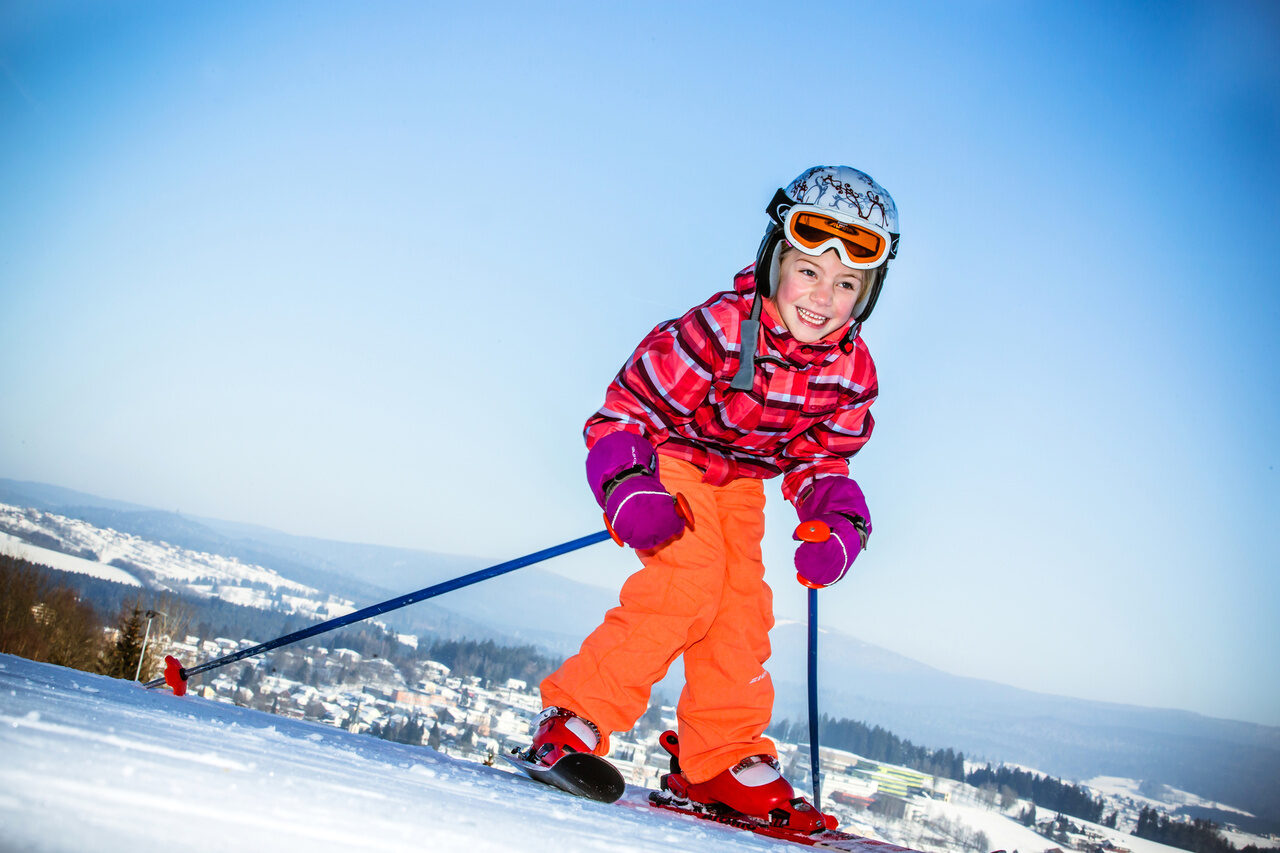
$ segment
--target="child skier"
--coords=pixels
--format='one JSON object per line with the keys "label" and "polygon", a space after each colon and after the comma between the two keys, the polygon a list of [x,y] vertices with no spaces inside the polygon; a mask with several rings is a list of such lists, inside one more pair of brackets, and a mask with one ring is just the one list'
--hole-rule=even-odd
{"label": "child skier", "polygon": [[619,603],[572,657],[540,684],[544,704],[529,756],[549,766],[568,752],[608,753],[610,733],[629,730],[647,708],[651,688],[683,654],[686,682],[677,707],[680,769],[667,783],[679,796],[765,818],[781,809],[789,825],[808,830],[823,828],[823,819],[779,773],[775,744],[764,737],[775,693],[763,665],[771,653],[772,597],[762,561],[764,478],[783,475],[782,494],[795,505],[801,522],[822,521],[831,529],[828,540],[800,543],[794,558],[800,582],[819,589],[843,578],[866,543],[872,525],[863,492],[848,475],[847,460],[868,441],[874,424],[869,409],[878,392],[875,369],[859,329],[874,307],[900,236],[896,208],[891,196],[868,175],[848,167],[814,167],[777,192],[766,210],[770,220],[754,264],[736,275],[733,290],[718,293],[679,319],[663,322],[644,338],[607,390],[604,404],[585,424],[587,480],[616,538],[635,548],[643,565],[622,587]]}

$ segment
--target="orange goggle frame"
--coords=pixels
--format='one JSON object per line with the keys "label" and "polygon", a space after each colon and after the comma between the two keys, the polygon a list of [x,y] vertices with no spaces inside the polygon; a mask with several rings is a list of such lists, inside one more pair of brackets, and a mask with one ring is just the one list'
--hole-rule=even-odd
{"label": "orange goggle frame", "polygon": [[785,237],[794,247],[807,254],[817,256],[832,248],[836,250],[845,266],[856,269],[871,269],[881,265],[895,254],[894,235],[874,225],[805,205],[794,205],[787,210],[782,221]]}

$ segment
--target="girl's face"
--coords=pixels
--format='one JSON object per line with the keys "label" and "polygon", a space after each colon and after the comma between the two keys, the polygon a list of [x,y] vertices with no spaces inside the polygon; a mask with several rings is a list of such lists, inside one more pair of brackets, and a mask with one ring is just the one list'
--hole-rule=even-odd
{"label": "girl's face", "polygon": [[780,263],[778,291],[772,302],[781,320],[791,334],[801,343],[814,343],[843,328],[849,321],[862,292],[866,271],[852,269],[843,265],[834,249],[815,257],[791,249],[785,252]]}

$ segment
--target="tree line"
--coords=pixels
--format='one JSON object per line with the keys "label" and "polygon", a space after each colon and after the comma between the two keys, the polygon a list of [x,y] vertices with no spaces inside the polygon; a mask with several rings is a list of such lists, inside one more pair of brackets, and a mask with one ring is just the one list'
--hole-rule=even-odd
{"label": "tree line", "polygon": [[1029,800],[1038,806],[1095,823],[1101,823],[1105,804],[1102,799],[1093,797],[1086,788],[1068,783],[1046,775],[1004,766],[994,768],[989,764],[984,767],[975,769],[964,776],[963,781],[976,787],[987,787],[1012,790],[1019,798]]}
{"label": "tree line", "polygon": [[1207,819],[1177,820],[1153,808],[1145,807],[1141,810],[1133,835],[1196,853],[1252,853],[1274,853],[1278,848],[1259,849],[1255,844],[1238,849],[1219,834],[1219,825]]}
{"label": "tree line", "polygon": [[[820,741],[823,745],[851,752],[871,760],[909,768],[934,776],[964,781],[964,754],[949,748],[932,749],[916,745],[879,726],[872,726],[860,721],[842,718],[836,719],[822,714],[820,721]],[[769,734],[778,739],[805,744],[809,738],[808,726],[806,722],[784,720],[769,727]]]}
{"label": "tree line", "polygon": [[[823,715],[820,722],[820,742],[824,745],[848,751],[871,760],[909,768],[937,777],[953,779],[976,787],[1002,791],[1030,801],[1041,807],[1099,824],[1103,819],[1104,800],[1090,796],[1088,789],[1042,774],[1006,767],[994,768],[989,764],[966,773],[963,753],[949,748],[933,749],[917,745],[881,727],[850,719],[836,719]],[[808,742],[808,724],[784,720],[770,727],[769,733],[774,737],[799,743]]]}

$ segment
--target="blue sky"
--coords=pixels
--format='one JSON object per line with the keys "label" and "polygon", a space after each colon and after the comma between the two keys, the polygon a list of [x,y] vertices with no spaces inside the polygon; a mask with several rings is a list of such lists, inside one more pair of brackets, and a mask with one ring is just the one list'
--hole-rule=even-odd
{"label": "blue sky", "polygon": [[[1272,3],[803,3],[503,4],[228,4],[0,3],[0,476],[47,482],[185,513],[265,524],[293,533],[506,558],[597,530],[599,514],[583,482],[580,426],[644,332],[722,289],[753,256],[772,192],[811,164],[845,163],[867,171],[892,192],[902,215],[902,248],[865,335],[881,372],[876,435],[853,466],[869,497],[877,534],[853,576],[822,595],[824,622],[944,669],[1054,693],[1174,708],[1280,725],[1276,450],[1280,168],[1280,12]],[[792,513],[772,483],[766,555],[780,616],[802,618],[804,598],[790,571]],[[600,546],[561,562],[560,571],[605,586],[621,585],[633,558]]]}

